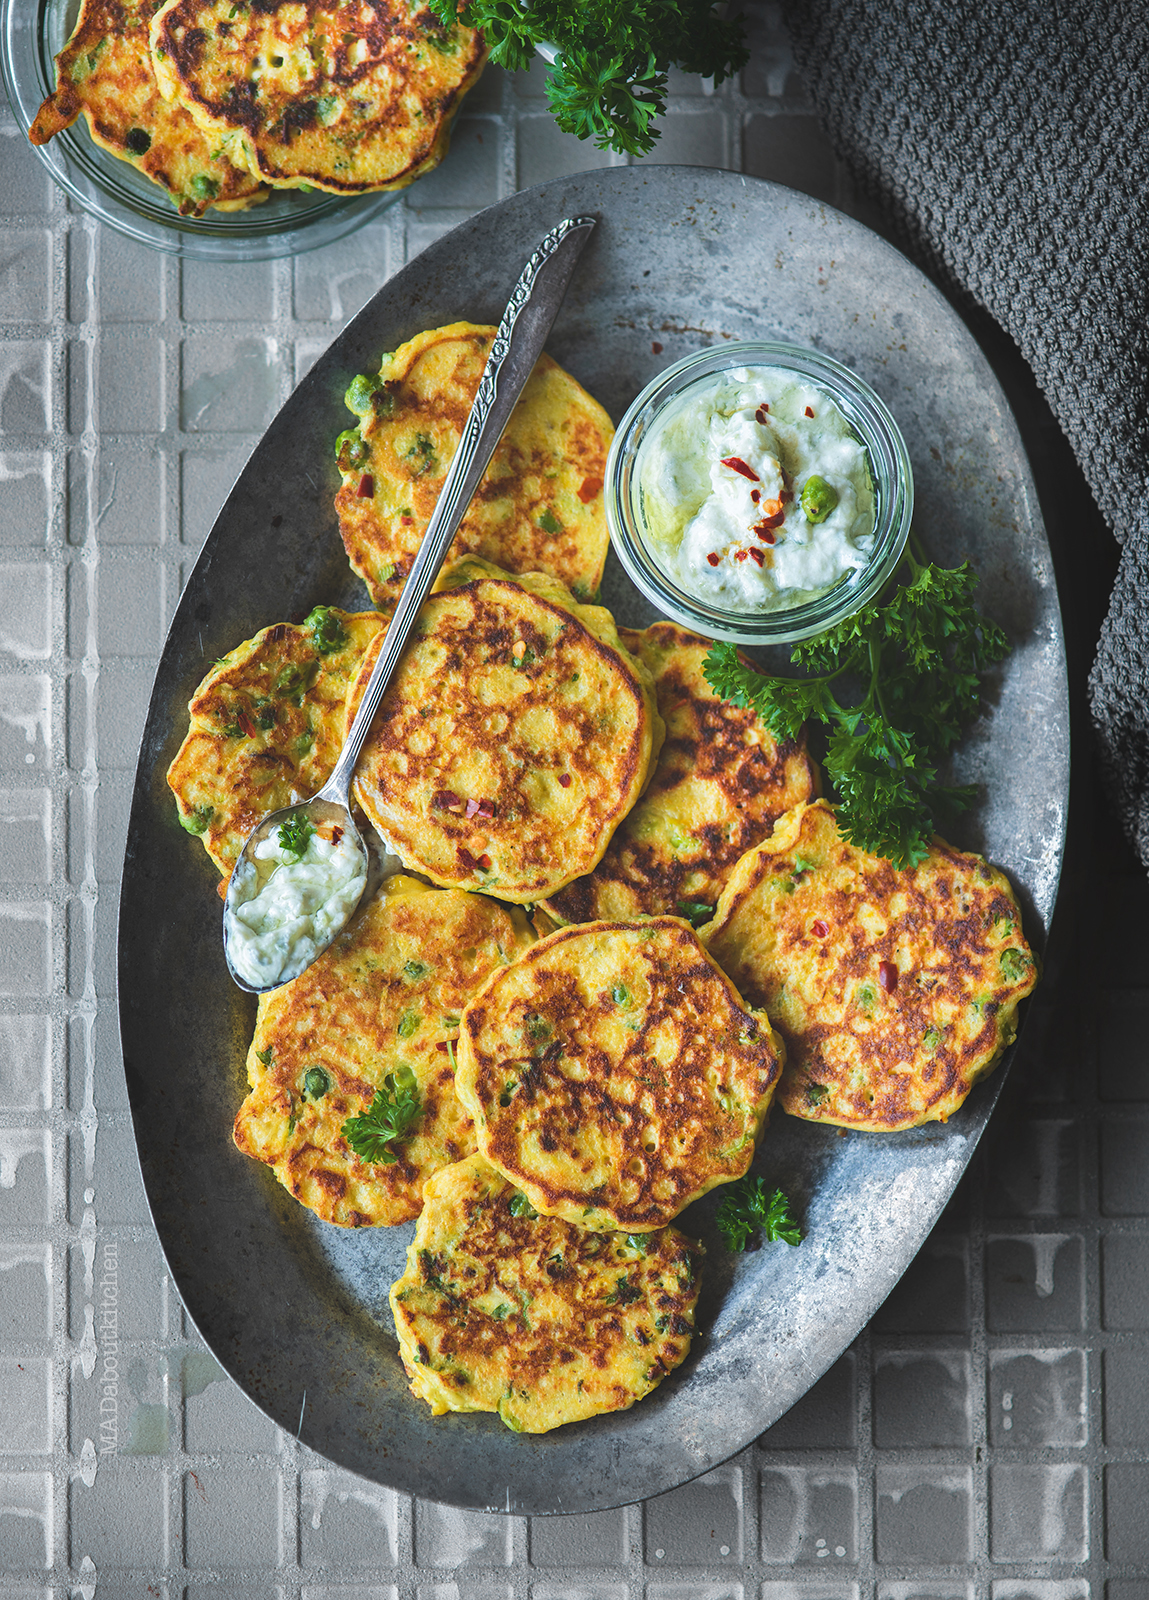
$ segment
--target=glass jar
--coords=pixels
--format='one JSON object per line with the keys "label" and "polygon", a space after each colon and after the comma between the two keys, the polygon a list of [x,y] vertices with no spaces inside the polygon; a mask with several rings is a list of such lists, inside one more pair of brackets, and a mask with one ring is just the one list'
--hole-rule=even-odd
{"label": "glass jar", "polygon": [[[820,352],[774,341],[743,341],[701,351],[674,364],[648,384],[629,407],[614,437],[606,466],[605,509],[612,542],[625,570],[642,593],[666,616],[703,635],[750,646],[786,643],[818,634],[873,600],[897,568],[909,533],[913,507],[913,474],[904,439],[891,413],[872,389],[847,367]],[[873,492],[872,538],[862,565],[848,569],[820,590],[796,590],[789,604],[784,588],[768,601],[769,609],[727,609],[685,587],[683,578],[670,573],[644,513],[641,473],[643,449],[670,417],[677,417],[692,398],[705,402],[718,377],[743,369],[780,368],[830,398],[864,450]],[[699,424],[708,429],[709,413]]]}

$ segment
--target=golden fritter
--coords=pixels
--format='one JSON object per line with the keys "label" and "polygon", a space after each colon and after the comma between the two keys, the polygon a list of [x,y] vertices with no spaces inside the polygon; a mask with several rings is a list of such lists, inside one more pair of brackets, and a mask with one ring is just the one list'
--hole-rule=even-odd
{"label": "golden fritter", "polygon": [[135,6],[124,0],[83,0],[75,31],[56,59],[56,89],[40,108],[28,134],[32,144],[43,144],[83,114],[95,143],[168,190],[182,215],[196,217],[212,206],[221,211],[241,210],[267,197],[267,191],[244,165],[236,166],[220,148],[219,137],[202,128],[184,106],[167,101],[157,83],[149,47],[149,25],[160,0],[142,0]]}
{"label": "golden fritter", "polygon": [[751,1162],[782,1067],[783,1050],[765,1015],[751,1011],[681,918],[662,917],[633,922],[599,922],[560,930],[537,943],[509,968],[496,972],[462,1015],[455,1090],[474,1118],[480,1152],[525,1194],[536,1210],[592,1229],[658,1229],[713,1186],[742,1177]]}
{"label": "golden fritter", "polygon": [[251,828],[270,811],[307,799],[327,782],[343,743],[345,699],[364,650],[386,624],[377,613],[349,613],[320,606],[301,625],[275,624],[230,652],[206,676],[189,703],[190,729],[166,776],[176,798],[182,826],[198,835],[221,873],[228,876]]}
{"label": "golden fritter", "polygon": [[1038,968],[1022,933],[1018,907],[1006,878],[977,855],[962,853],[937,838],[919,866],[901,869],[848,843],[838,830],[833,808],[821,800],[783,816],[770,840],[747,854],[735,869],[720,899],[715,918],[701,933],[708,948],[754,1003],[764,1006],[786,1043],[787,1061],[778,1101],[791,1115],[876,1132],[910,1128],[951,1115],[1015,1037],[1017,1003],[1034,988]]}
{"label": "golden fritter", "polygon": [[261,997],[247,1066],[251,1090],[235,1121],[234,1139],[239,1150],[272,1166],[281,1184],[325,1221],[349,1227],[400,1223],[418,1215],[427,1177],[475,1150],[473,1126],[453,1089],[454,1044],[461,1010],[490,972],[525,949],[534,938],[521,912],[464,892],[432,890],[416,879],[393,877],[346,932],[297,979]]}
{"label": "golden fritter", "polygon": [[817,770],[802,739],[777,743],[752,710],[737,708],[715,696],[702,671],[711,642],[668,622],[656,622],[644,631],[619,630],[624,643],[650,670],[667,733],[655,770],[643,796],[619,826],[595,871],[546,900],[551,915],[567,923],[670,912],[685,915],[696,924],[709,918],[729,871],[748,848],[769,836],[779,815],[817,792]]}
{"label": "golden fritter", "polygon": [[[554,892],[597,864],[615,827],[640,794],[663,733],[647,675],[622,649],[609,612],[577,604],[556,580],[534,573],[512,580],[473,556],[453,567],[427,602],[378,712],[356,768],[355,796],[377,831],[407,866],[439,883],[487,891],[511,902],[528,903]],[[349,706],[357,704],[375,656],[367,652]]]}
{"label": "golden fritter", "polygon": [[158,82],[167,98],[184,103],[200,123],[225,142],[231,159],[276,188],[309,187],[346,195],[403,187],[438,164],[446,150],[450,124],[461,98],[481,72],[486,50],[480,33],[460,26],[445,28],[415,0],[168,0],[152,21],[150,39]]}
{"label": "golden fritter", "polygon": [[[493,327],[459,323],[417,335],[383,360],[377,377],[358,377],[347,392],[347,404],[362,420],[339,437],[337,457],[344,482],[335,502],[345,546],[353,568],[365,581],[374,604],[389,613],[396,603],[453,459],[496,332]],[[581,600],[592,598],[601,581],[608,541],[602,496],[605,461],[613,430],[608,413],[545,353],[537,363],[454,539],[455,555],[475,553],[513,574],[542,570],[560,579]]]}
{"label": "golden fritter", "polygon": [[601,1413],[626,1409],[651,1391],[689,1353],[698,1289],[700,1245],[670,1228],[639,1236],[595,1233],[551,1217],[538,1216],[494,1169],[477,1155],[430,1178],[405,1271],[391,1289],[390,1302],[412,1393],[427,1402],[436,1416],[451,1411],[492,1411],[514,1431],[539,1433]]}

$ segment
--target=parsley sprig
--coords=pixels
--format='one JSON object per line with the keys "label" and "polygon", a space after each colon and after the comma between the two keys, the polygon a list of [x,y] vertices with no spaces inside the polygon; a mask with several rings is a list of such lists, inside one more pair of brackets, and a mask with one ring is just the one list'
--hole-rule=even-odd
{"label": "parsley sprig", "polygon": [[316,831],[304,812],[299,811],[286,818],[278,827],[278,840],[284,855],[297,861],[302,859]]}
{"label": "parsley sprig", "polygon": [[[952,570],[924,562],[908,551],[903,569],[907,576],[883,602],[859,611],[834,628],[792,646],[791,660],[813,674],[801,680],[764,675],[742,664],[732,644],[714,644],[703,669],[714,692],[735,705],[752,708],[777,738],[795,738],[804,721],[819,721],[830,726],[824,764],[841,800],[837,824],[853,845],[887,858],[899,867],[918,863],[927,854],[936,812],[955,812],[972,803],[974,787],[938,784],[938,765],[980,709],[980,675],[1009,652],[1006,634],[977,611],[972,600],[978,580],[968,562]],[[863,685],[861,699],[840,700],[837,686],[843,681]]]}
{"label": "parsley sprig", "polygon": [[367,1165],[395,1164],[398,1158],[391,1145],[403,1139],[410,1131],[420,1112],[421,1104],[414,1073],[409,1067],[401,1066],[386,1075],[382,1088],[377,1089],[371,1106],[367,1111],[344,1121],[342,1135],[357,1157]]}
{"label": "parsley sprig", "polygon": [[638,156],[649,153],[659,136],[652,125],[666,108],[667,69],[672,65],[721,83],[749,60],[741,20],[717,17],[712,0],[583,0],[577,5],[558,0],[429,0],[430,9],[447,27],[458,21],[484,31],[492,62],[513,71],[526,69],[539,46],[552,45],[558,54],[547,82],[547,97],[560,129],[603,148]]}
{"label": "parsley sprig", "polygon": [[781,1240],[792,1246],[799,1245],[804,1234],[790,1212],[788,1198],[781,1189],[776,1189],[768,1199],[763,1178],[748,1175],[729,1187],[717,1210],[716,1223],[730,1251],[745,1251],[752,1235],[760,1228],[767,1243]]}

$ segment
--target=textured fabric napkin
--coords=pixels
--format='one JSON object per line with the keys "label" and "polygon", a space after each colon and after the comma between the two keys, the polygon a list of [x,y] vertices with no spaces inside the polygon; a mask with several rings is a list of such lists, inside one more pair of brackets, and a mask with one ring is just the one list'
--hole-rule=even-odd
{"label": "textured fabric napkin", "polygon": [[984,0],[782,0],[797,62],[833,145],[865,196],[878,207],[895,242],[951,293],[981,306],[1011,335],[1032,369],[1123,552],[1088,687],[1105,778],[1134,847],[1149,866],[1149,0]]}

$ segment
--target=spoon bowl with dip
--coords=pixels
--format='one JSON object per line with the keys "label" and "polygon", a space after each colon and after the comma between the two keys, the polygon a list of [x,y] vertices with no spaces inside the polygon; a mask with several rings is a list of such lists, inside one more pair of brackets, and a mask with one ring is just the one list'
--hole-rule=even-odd
{"label": "spoon bowl with dip", "polygon": [[597,221],[594,217],[566,218],[544,236],[524,268],[502,318],[457,449],[356,714],[330,778],[312,799],[268,814],[248,836],[229,881],[223,915],[223,944],[229,971],[240,988],[262,994],[298,977],[332,942],[354,915],[365,894],[402,865],[398,857],[369,843],[352,820],[349,786],[364,742],[424,602],[557,315],[578,259]]}

